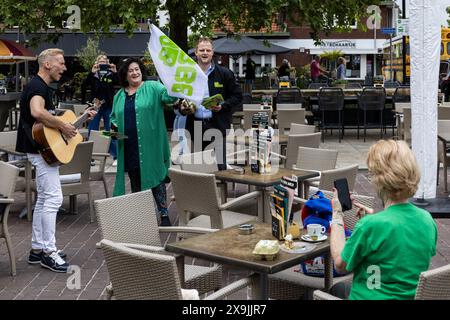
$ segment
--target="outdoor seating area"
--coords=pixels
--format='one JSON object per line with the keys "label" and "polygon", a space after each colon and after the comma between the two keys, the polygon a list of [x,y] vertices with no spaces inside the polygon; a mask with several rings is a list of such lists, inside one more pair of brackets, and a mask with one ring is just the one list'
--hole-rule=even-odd
{"label": "outdoor seating area", "polygon": [[[0,44],[0,300],[106,300],[111,311],[121,307],[117,300],[148,300],[169,318],[221,317],[230,315],[265,318],[329,311],[323,301],[450,300],[450,38],[450,0],[395,1],[341,0],[339,4],[327,5],[322,1],[236,1],[226,5],[175,0],[102,3],[92,2],[69,5],[67,1],[16,3],[12,0],[0,2],[1,29]],[[333,302],[344,309],[344,302]]]}
{"label": "outdoor seating area", "polygon": [[[198,256],[191,251],[185,259],[171,258],[163,249],[181,253],[179,245],[188,239],[193,243],[208,245],[211,250],[216,247],[213,239],[196,242],[196,236],[206,232],[205,237],[218,230],[237,230],[237,226],[228,228],[227,220],[232,217],[230,210],[236,210],[235,216],[254,211],[253,216],[239,220],[232,219],[234,225],[253,220],[255,224],[264,222],[265,188],[248,193],[243,177],[227,178],[227,203],[222,202],[222,192],[214,177],[214,173],[190,173],[191,167],[185,166],[183,170],[172,169],[171,182],[166,185],[170,201],[169,214],[174,227],[158,227],[151,191],[106,199],[103,181],[91,182],[96,220],[91,224],[89,199],[80,196],[77,200],[77,212],[59,213],[58,219],[60,246],[72,257],[69,264],[81,267],[81,289],[69,290],[65,284],[66,276],[53,274],[26,264],[30,223],[19,217],[19,213],[26,204],[25,192],[12,192],[14,201],[9,208],[8,219],[2,222],[7,224],[14,258],[8,259],[8,251],[5,245],[0,246],[0,272],[4,274],[0,279],[0,299],[145,299],[180,299],[187,289],[197,289],[202,299],[222,299],[224,289],[229,299],[254,299],[267,297],[273,299],[306,299],[333,298],[315,290],[325,290],[338,282],[350,280],[352,276],[324,278],[302,276],[298,271],[298,262],[283,264],[283,268],[275,267],[266,271],[245,264],[228,263],[222,250],[219,259],[206,255],[207,247],[197,248]],[[359,201],[379,211],[381,204],[368,180],[367,173],[362,164],[349,165],[349,159],[357,159],[354,147],[365,142],[357,139],[355,131],[347,141],[338,142],[338,136],[328,138],[325,144],[319,142],[318,147],[299,146],[294,162],[294,169],[320,171],[320,177],[305,179],[302,185],[303,194],[313,195],[316,186],[325,191],[330,189],[334,180],[339,177],[346,177],[349,182],[349,187],[357,192]],[[448,219],[436,219],[440,231],[437,254],[432,260],[430,270],[449,264],[447,241],[450,237],[448,230]],[[120,267],[123,262],[136,259],[136,273],[151,266],[155,272],[148,276],[151,282],[142,282],[144,278],[132,277]],[[175,272],[173,288],[165,281],[166,290],[155,291],[150,288],[159,287],[158,282],[165,280],[157,275],[167,268]],[[196,202],[187,189],[211,190],[212,194]],[[113,184],[114,178],[111,163],[107,159],[105,167],[105,179],[108,186]],[[13,265],[12,260],[16,265],[16,275],[28,280],[17,283],[9,275]],[[218,216],[210,216],[211,224],[199,215],[203,212],[209,213],[215,210],[222,213]],[[370,144],[378,139],[379,132],[368,132],[366,144]],[[353,227],[357,220],[348,214],[346,224]],[[443,297],[432,290],[425,297]],[[71,200],[66,198],[62,207],[71,207]],[[194,177],[205,181],[197,187]],[[439,192],[445,194],[444,184],[439,184]],[[217,199],[216,204],[205,204],[212,199]],[[45,284],[36,280],[42,278],[47,279]],[[186,174],[186,182],[178,181]],[[330,248],[327,240],[322,248]],[[438,172],[443,180],[443,168]],[[261,287],[261,281],[265,281],[267,287]],[[331,193],[324,192],[327,197],[331,197]],[[255,187],[261,183],[255,181]]]}

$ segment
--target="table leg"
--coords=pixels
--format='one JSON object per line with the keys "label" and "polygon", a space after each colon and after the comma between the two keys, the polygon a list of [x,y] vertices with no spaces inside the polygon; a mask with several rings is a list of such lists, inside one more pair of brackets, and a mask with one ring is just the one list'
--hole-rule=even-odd
{"label": "table leg", "polygon": [[268,275],[263,273],[254,273],[252,277],[252,299],[261,300],[268,300],[269,296],[268,283]]}
{"label": "table leg", "polygon": [[325,268],[324,273],[325,271],[324,278],[324,284],[325,288],[324,288],[326,292],[329,292],[333,284],[333,261],[331,257],[331,253],[326,253],[324,256],[324,260]]}
{"label": "table leg", "polygon": [[185,279],[185,269],[184,256],[182,255],[176,255],[176,262],[178,270],[180,281],[181,287],[183,287],[184,289]]}
{"label": "table leg", "polygon": [[263,218],[263,222],[267,223],[271,223],[271,219],[270,200],[270,196],[271,192],[269,188],[264,188],[260,191],[262,191],[262,200]]}

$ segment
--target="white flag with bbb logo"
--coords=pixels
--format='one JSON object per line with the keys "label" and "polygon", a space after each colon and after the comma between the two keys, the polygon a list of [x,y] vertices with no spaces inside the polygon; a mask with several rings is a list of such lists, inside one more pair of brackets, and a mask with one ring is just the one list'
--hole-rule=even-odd
{"label": "white flag with bbb logo", "polygon": [[165,86],[170,96],[187,99],[193,101],[196,105],[200,105],[205,96],[205,92],[208,88],[208,78],[194,60],[191,58],[157,27],[152,24],[150,28],[151,34],[150,40],[148,45],[149,51],[156,69],[161,80]]}

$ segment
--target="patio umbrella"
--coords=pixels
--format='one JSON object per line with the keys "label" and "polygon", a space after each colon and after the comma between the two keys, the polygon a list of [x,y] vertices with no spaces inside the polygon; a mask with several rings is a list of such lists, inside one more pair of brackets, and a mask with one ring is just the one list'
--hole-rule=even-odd
{"label": "patio umbrella", "polygon": [[[291,49],[274,44],[270,44],[270,46],[266,46],[263,41],[245,36],[242,36],[238,39],[234,37],[225,37],[214,40],[213,43],[214,53],[220,55],[225,55],[238,56],[243,55],[248,52],[252,52],[257,55],[272,54],[276,54],[287,53],[291,51]],[[189,55],[193,55],[195,50],[190,48]]]}
{"label": "patio umbrella", "polygon": [[28,60],[35,60],[36,58],[33,52],[22,45],[9,40],[4,39],[0,39],[0,63],[14,63],[19,61]]}

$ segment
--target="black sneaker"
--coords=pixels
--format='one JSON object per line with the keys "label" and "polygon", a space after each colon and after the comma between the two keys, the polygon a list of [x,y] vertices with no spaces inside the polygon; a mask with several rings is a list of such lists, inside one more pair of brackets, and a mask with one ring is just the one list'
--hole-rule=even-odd
{"label": "black sneaker", "polygon": [[171,226],[171,223],[168,215],[162,215],[161,218],[160,226]]}
{"label": "black sneaker", "polygon": [[[40,263],[42,258],[43,253],[42,249],[41,251],[37,253],[32,250],[31,250],[29,255],[28,262],[30,264],[38,264]],[[61,250],[57,250],[58,255],[62,258],[65,259],[67,255],[62,251]]]}
{"label": "black sneaker", "polygon": [[42,254],[42,258],[40,263],[42,267],[50,269],[52,271],[62,273],[67,273],[67,270],[69,266],[58,254],[56,251],[49,254],[51,255]]}

